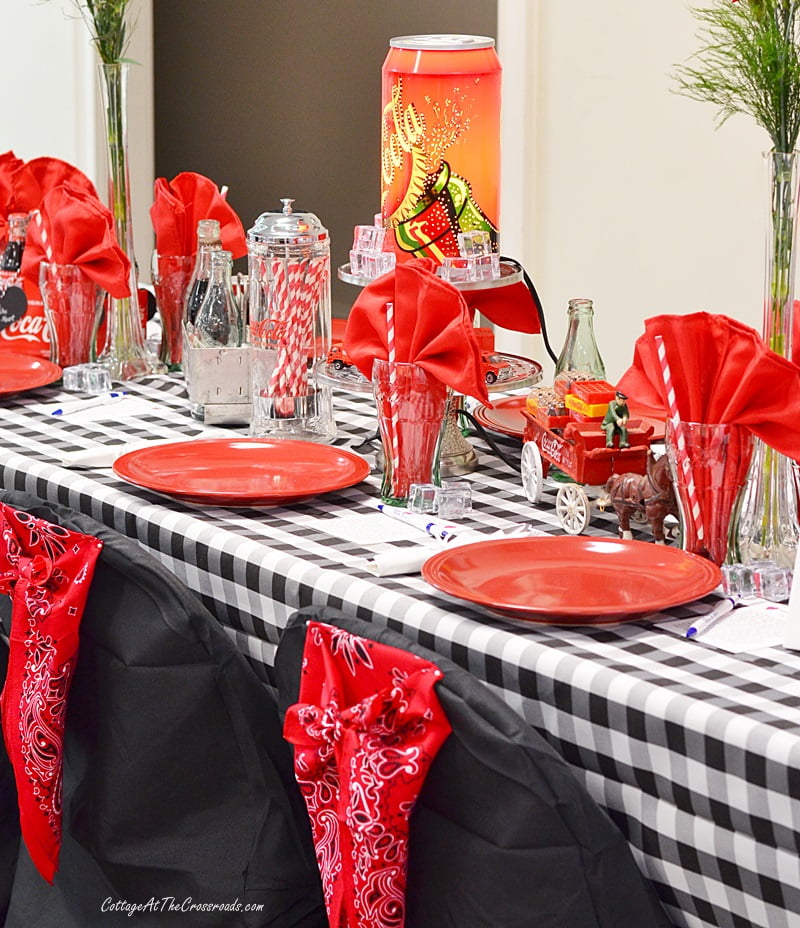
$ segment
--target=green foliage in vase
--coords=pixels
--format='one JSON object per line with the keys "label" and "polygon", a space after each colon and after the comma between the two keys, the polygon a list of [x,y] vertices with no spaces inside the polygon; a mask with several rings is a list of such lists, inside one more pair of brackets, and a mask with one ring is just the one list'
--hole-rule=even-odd
{"label": "green foliage in vase", "polygon": [[130,37],[128,20],[129,16],[130,0],[75,0],[91,32],[93,42],[103,64],[116,64],[124,61],[124,56]]}
{"label": "green foliage in vase", "polygon": [[703,25],[699,33],[703,45],[676,74],[679,92],[693,99],[714,104],[718,107],[720,124],[736,113],[749,115],[769,134],[775,152],[790,152],[794,150],[800,129],[800,27],[799,4],[790,0],[716,0],[714,5],[692,11],[695,17]]}

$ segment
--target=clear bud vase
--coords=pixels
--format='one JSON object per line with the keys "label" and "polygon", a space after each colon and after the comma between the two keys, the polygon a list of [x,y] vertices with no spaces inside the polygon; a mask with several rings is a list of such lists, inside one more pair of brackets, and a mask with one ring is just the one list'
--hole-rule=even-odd
{"label": "clear bud vase", "polygon": [[106,341],[98,360],[107,369],[113,381],[130,381],[165,370],[165,366],[146,351],[138,301],[138,284],[131,216],[127,134],[127,98],[128,64],[98,64],[102,99],[108,158],[109,207],[113,216],[114,228],[118,244],[128,257],[131,265],[130,296],[122,298],[108,297]]}
{"label": "clear bud vase", "polygon": [[[728,562],[749,565],[759,561],[770,561],[782,567],[793,567],[800,535],[794,462],[756,438],[747,481],[737,502],[730,529]],[[771,151],[765,154],[770,202],[767,224],[763,336],[768,347],[785,358],[791,358],[791,347],[799,183],[797,152],[783,153]]]}

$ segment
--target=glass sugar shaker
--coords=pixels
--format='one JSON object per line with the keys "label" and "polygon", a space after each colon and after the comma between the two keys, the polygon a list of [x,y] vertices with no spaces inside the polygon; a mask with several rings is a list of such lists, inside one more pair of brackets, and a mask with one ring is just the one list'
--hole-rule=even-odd
{"label": "glass sugar shaker", "polygon": [[293,210],[292,199],[285,198],[282,211],[262,213],[247,234],[249,281],[249,333],[251,352],[251,390],[252,412],[250,434],[256,437],[280,437],[327,442],[336,436],[336,427],[333,417],[331,387],[319,376],[319,368],[326,359],[331,345],[331,311],[330,246],[328,232],[315,214]]}

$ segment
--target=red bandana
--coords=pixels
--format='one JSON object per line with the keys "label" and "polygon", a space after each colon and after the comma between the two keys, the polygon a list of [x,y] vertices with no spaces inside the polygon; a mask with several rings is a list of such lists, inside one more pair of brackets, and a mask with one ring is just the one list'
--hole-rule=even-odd
{"label": "red bandana", "polygon": [[309,622],[305,644],[299,702],[287,710],[284,736],[295,745],[295,773],[308,808],[331,928],[402,928],[404,923],[408,825],[411,812],[433,758],[452,729],[433,689],[443,673],[433,664],[410,653],[370,641],[325,624]]}
{"label": "red bandana", "polygon": [[55,525],[0,503],[0,592],[12,596],[12,617],[8,671],[0,702],[4,740],[15,775],[23,839],[33,861],[42,876],[51,884],[57,867],[61,840],[61,799],[64,726],[67,696],[78,652],[78,630],[102,541]]}

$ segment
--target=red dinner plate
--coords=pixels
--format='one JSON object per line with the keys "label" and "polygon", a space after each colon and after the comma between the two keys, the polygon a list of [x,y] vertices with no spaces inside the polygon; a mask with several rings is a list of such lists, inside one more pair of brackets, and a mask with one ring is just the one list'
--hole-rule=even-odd
{"label": "red dinner plate", "polygon": [[240,438],[236,439],[203,439],[145,447],[121,455],[112,466],[117,476],[135,485],[193,502],[238,506],[282,505],[351,486],[363,480],[370,471],[368,462],[354,453],[328,445],[302,441]]}
{"label": "red dinner plate", "polygon": [[[473,413],[477,421],[486,428],[513,437],[522,437],[526,422],[522,412],[525,407],[527,395],[515,395],[493,401],[493,409],[481,405],[476,407]],[[630,400],[628,404],[632,419],[640,419],[645,423],[653,426],[653,441],[663,441],[665,436],[665,417],[660,417],[656,411]]]}
{"label": "red dinner plate", "polygon": [[423,578],[443,592],[508,617],[539,623],[566,625],[604,625],[632,619],[700,598],[714,589],[721,581],[720,569],[712,562],[675,548],[643,542],[573,536],[494,539],[444,550],[430,558],[422,567]]}
{"label": "red dinner plate", "polygon": [[52,383],[61,378],[63,372],[59,366],[49,361],[37,357],[20,354],[0,352],[0,395],[7,395],[32,389]]}

